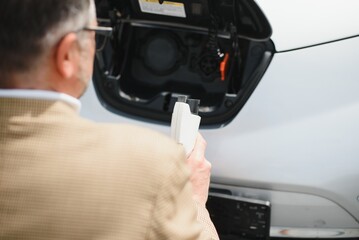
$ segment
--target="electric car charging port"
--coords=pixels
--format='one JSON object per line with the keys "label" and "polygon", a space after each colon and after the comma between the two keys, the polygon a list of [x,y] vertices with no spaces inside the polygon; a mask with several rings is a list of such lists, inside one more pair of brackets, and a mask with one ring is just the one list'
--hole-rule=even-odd
{"label": "electric car charging port", "polygon": [[269,38],[271,31],[269,24],[255,3],[250,1],[230,0],[200,0],[187,3],[181,1],[171,2],[163,2],[138,0],[118,1],[97,1],[101,25],[114,27],[114,34],[112,38],[98,37],[94,76],[95,88],[100,99],[109,110],[117,113],[169,124],[173,107],[178,95],[184,95],[201,100],[199,114],[202,118],[202,126],[220,126],[229,122],[241,109],[257,85],[269,64],[275,48]]}

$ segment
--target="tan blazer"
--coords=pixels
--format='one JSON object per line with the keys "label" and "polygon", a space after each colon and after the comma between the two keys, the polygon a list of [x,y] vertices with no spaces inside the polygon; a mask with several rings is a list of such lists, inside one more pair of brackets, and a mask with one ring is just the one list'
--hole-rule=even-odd
{"label": "tan blazer", "polygon": [[[64,102],[54,101],[0,98],[0,239],[59,240],[75,239],[94,240],[195,239],[216,239],[216,234],[207,212],[203,206],[195,206],[191,198],[191,187],[189,181],[189,171],[185,165],[183,149],[167,137],[154,131],[129,125],[99,124],[80,118],[73,107]],[[196,220],[198,211],[202,221]]]}

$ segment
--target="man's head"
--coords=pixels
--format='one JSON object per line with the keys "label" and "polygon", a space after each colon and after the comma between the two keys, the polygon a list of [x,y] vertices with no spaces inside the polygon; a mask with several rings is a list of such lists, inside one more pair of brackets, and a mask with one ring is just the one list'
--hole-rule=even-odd
{"label": "man's head", "polygon": [[84,27],[96,25],[96,14],[93,0],[13,0],[9,1],[0,1],[0,88],[11,88],[42,89],[63,92],[78,98],[83,92],[91,76],[94,51],[94,32],[82,31]]}

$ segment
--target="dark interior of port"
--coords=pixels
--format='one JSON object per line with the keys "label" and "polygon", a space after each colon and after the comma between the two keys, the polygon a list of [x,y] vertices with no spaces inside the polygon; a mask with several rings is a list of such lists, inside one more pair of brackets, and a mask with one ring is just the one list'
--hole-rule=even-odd
{"label": "dark interior of port", "polygon": [[117,113],[164,123],[169,123],[173,107],[178,95],[184,95],[201,100],[199,112],[202,118],[202,125],[217,126],[227,123],[236,115],[247,100],[262,76],[270,61],[274,48],[270,40],[271,29],[263,14],[254,2],[245,0],[216,0],[176,1],[186,13],[185,17],[172,16],[143,12],[138,0],[113,1],[96,1],[100,25],[114,27],[114,35],[110,38],[98,36],[94,78],[95,87],[100,98],[109,110]]}

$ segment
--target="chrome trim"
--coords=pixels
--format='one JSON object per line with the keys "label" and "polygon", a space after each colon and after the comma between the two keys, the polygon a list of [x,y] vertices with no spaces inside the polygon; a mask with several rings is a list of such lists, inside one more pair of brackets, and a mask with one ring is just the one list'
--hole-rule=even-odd
{"label": "chrome trim", "polygon": [[108,37],[111,37],[113,32],[113,28],[111,27],[95,26],[88,26],[84,27],[84,30],[97,32],[95,33],[98,34]]}
{"label": "chrome trim", "polygon": [[209,196],[213,196],[223,198],[234,200],[242,201],[250,203],[258,204],[263,205],[270,207],[271,205],[269,201],[262,200],[249,198],[243,197],[232,195],[225,194],[219,193],[209,192]]}
{"label": "chrome trim", "polygon": [[317,239],[324,238],[331,238],[335,239],[344,238],[355,238],[359,237],[359,227],[358,229],[350,228],[346,229],[328,228],[300,228],[280,227],[272,226],[270,229],[270,237],[275,237],[298,238],[319,238]]}

